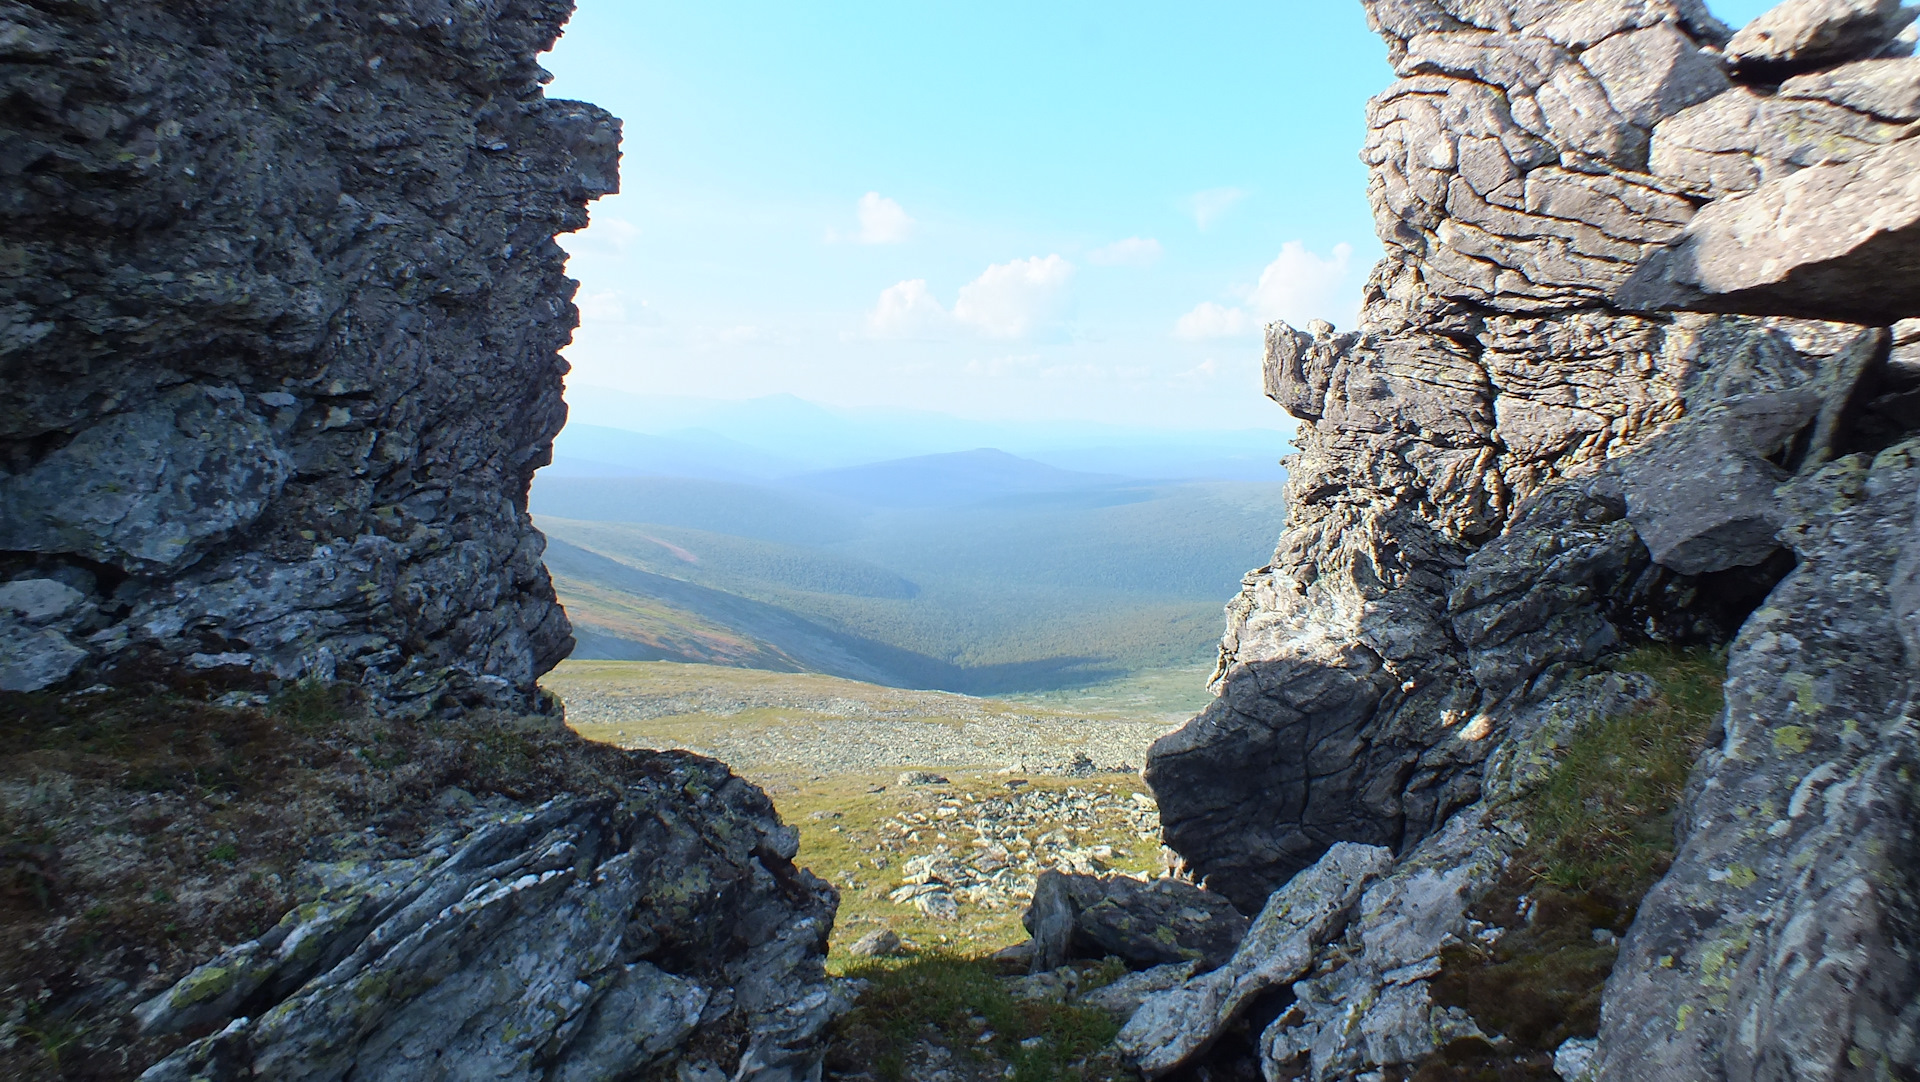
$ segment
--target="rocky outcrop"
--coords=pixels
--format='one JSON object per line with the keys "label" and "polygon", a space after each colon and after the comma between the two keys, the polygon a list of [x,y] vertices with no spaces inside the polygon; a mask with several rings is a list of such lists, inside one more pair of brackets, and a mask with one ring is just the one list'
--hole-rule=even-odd
{"label": "rocky outcrop", "polygon": [[1782,531],[1800,564],[1749,620],[1732,648],[1722,739],[1700,763],[1673,869],[1644,902],[1608,991],[1600,1079],[1696,1080],[1704,1063],[1714,1065],[1715,1077],[1814,1080],[1903,1076],[1920,1067],[1920,814],[1913,781],[1920,749],[1920,643],[1899,580],[1920,565],[1920,440],[1910,440],[1873,456],[1844,458],[1781,488],[1790,524]]}
{"label": "rocky outcrop", "polygon": [[349,678],[421,713],[460,701],[530,706],[536,677],[569,651],[569,627],[552,594],[525,508],[527,485],[564,418],[558,353],[576,322],[556,234],[585,225],[585,203],[617,187],[618,123],[594,106],[545,99],[536,55],[551,46],[572,6],[563,0],[312,4],[301,1],[208,5],[0,3],[1,181],[0,310],[0,580],[60,585],[79,597],[64,614],[34,618],[0,612],[9,658],[0,685],[15,691],[174,669],[217,673],[230,682]]}
{"label": "rocky outcrop", "polygon": [[762,793],[710,765],[690,761],[668,783],[717,788],[691,803],[665,785],[636,786],[619,796],[562,800],[481,823],[408,859],[314,869],[328,887],[259,939],[240,944],[198,968],[135,1011],[145,1034],[216,1030],[142,1073],[143,1082],[249,1079],[494,1078],[549,1082],[610,1082],[673,1063],[702,1029],[743,1033],[734,1078],[786,1082],[817,1073],[822,1030],[847,1004],[820,969],[837,899],[831,887],[792,865],[798,834],[779,823]]}
{"label": "rocky outcrop", "polygon": [[[1679,854],[1628,933],[1604,1000],[1604,1026],[1571,1031],[1558,1060],[1606,1079],[1902,1078],[1920,1069],[1913,1019],[1920,898],[1911,880],[1914,637],[1903,632],[1919,526],[1907,464],[1919,425],[1920,366],[1911,361],[1920,237],[1910,228],[1916,124],[1910,14],[1891,2],[1791,0],[1737,35],[1684,0],[1584,0],[1578,3],[1363,0],[1399,77],[1369,110],[1370,192],[1387,257],[1373,273],[1357,330],[1269,328],[1267,393],[1300,420],[1285,534],[1230,607],[1212,705],[1149,757],[1167,839],[1205,884],[1251,914],[1311,882],[1338,845],[1382,846],[1398,855],[1306,962],[1282,965],[1256,1017],[1273,1017],[1249,1054],[1271,1080],[1396,1077],[1482,1050],[1505,1070],[1550,1070],[1555,1058],[1462,1007],[1449,966],[1534,934],[1486,908],[1494,891],[1525,879],[1531,801],[1578,734],[1661,707],[1646,678],[1607,670],[1635,644],[1730,644],[1727,707],[1679,813]],[[1136,1058],[1153,1074],[1187,1062],[1236,1016],[1202,975],[1146,1000],[1130,1027]]]}
{"label": "rocky outcrop", "polygon": [[[584,227],[588,202],[617,188],[619,123],[595,106],[546,99],[537,56],[554,45],[572,0],[209,3],[0,0],[0,683],[4,1067],[8,1077],[176,1080],[478,1078],[587,1082],[666,1076],[787,1082],[820,1077],[822,1028],[847,1005],[821,968],[838,896],[794,863],[797,840],[761,792],[710,760],[591,747],[566,731],[536,683],[573,645],[525,506],[529,483],[564,419],[559,351],[578,321],[555,235]],[[367,701],[359,712],[335,710],[340,688]]]}

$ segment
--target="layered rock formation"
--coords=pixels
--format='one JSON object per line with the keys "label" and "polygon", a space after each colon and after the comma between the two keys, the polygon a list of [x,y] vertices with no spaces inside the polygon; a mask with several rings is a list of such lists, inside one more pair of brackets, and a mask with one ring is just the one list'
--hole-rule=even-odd
{"label": "layered rock formation", "polygon": [[[587,203],[617,187],[619,124],[597,107],[547,99],[536,57],[556,41],[572,0],[266,0],[183,4],[158,0],[0,0],[0,851],[2,1061],[10,1078],[489,1078],[563,1082],[669,1076],[786,1082],[819,1077],[822,1029],[846,1004],[821,967],[837,895],[794,863],[796,839],[760,792],[709,760],[589,747],[565,730],[535,681],[572,648],[525,506],[529,482],[563,421],[561,348],[577,321],[556,235],[585,226]],[[369,702],[358,715],[301,705],[344,684]]]}
{"label": "layered rock formation", "polygon": [[299,1],[211,5],[0,3],[4,226],[0,281],[0,577],[60,601],[0,611],[1,687],[21,691],[151,667],[252,672],[262,679],[349,678],[427,711],[442,699],[530,705],[535,678],[569,651],[569,625],[555,602],[525,508],[527,485],[564,418],[559,354],[577,319],[555,234],[584,226],[586,202],[617,187],[618,123],[596,107],[544,98],[535,55],[550,47],[572,5],[564,0],[315,4]]}
{"label": "layered rock formation", "polygon": [[[288,913],[274,929],[203,964],[134,1011],[144,1036],[208,1032],[142,1073],[142,1082],[226,1082],[259,1077],[312,1080],[488,1077],[542,1082],[612,1082],[676,1067],[697,1035],[731,1078],[786,1082],[818,1076],[822,1031],[847,1005],[820,967],[837,900],[833,888],[793,865],[798,833],[780,824],[764,795],[711,762],[665,756],[618,793],[556,799],[527,812],[481,814],[435,838],[418,855],[386,860],[346,860],[313,870],[326,884],[317,899]],[[687,1067],[714,1073],[713,1060]]]}
{"label": "layered rock formation", "polygon": [[[1609,659],[1636,643],[1731,644],[1727,710],[1680,816],[1680,854],[1628,933],[1606,997],[1598,1049],[1568,1046],[1565,1063],[1608,1080],[1909,1078],[1920,1072],[1920,920],[1912,760],[1920,647],[1912,629],[1920,375],[1912,359],[1920,285],[1912,17],[1889,0],[1791,0],[1736,36],[1695,0],[1363,0],[1399,77],[1369,109],[1370,194],[1387,256],[1372,276],[1359,329],[1271,327],[1267,344],[1268,393],[1300,421],[1287,527],[1271,565],[1251,574],[1229,613],[1214,704],[1155,748],[1148,767],[1169,841],[1207,884],[1252,914],[1358,842],[1399,855],[1334,921],[1285,943],[1280,1012],[1258,1043],[1267,1078],[1353,1079],[1415,1069],[1454,1039],[1500,1049],[1504,1036],[1434,997],[1444,951],[1477,935],[1468,911],[1499,882],[1528,835],[1520,804],[1582,727],[1648,707],[1657,692],[1645,677],[1607,672]],[[1134,1041],[1156,1073],[1192,1059],[1207,1039],[1172,1057],[1150,1052],[1161,1019],[1234,998],[1192,982],[1136,1016]]]}

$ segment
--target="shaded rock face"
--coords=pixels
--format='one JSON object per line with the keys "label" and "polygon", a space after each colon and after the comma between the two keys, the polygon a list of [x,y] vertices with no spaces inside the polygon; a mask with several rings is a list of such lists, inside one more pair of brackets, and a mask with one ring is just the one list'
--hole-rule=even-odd
{"label": "shaded rock face", "polygon": [[591,106],[545,99],[535,55],[551,46],[572,6],[563,0],[315,4],[0,3],[0,175],[0,580],[59,582],[81,598],[57,618],[0,617],[0,636],[16,647],[0,683],[17,691],[142,669],[218,671],[245,679],[349,678],[424,712],[441,697],[526,706],[536,678],[570,650],[570,633],[540,562],[543,543],[524,511],[527,485],[564,418],[559,349],[577,321],[555,234],[583,227],[587,202],[617,187],[618,122]]}
{"label": "shaded rock face", "polygon": [[[1166,838],[1204,883],[1252,913],[1312,876],[1336,844],[1387,847],[1397,859],[1333,925],[1289,989],[1271,992],[1256,1056],[1268,1078],[1350,1079],[1412,1072],[1449,1040],[1505,1047],[1431,989],[1441,950],[1487,931],[1466,917],[1526,845],[1521,806],[1579,727],[1649,709],[1656,689],[1607,666],[1637,643],[1731,644],[1727,709],[1679,816],[1680,855],[1628,935],[1606,996],[1598,1047],[1580,1036],[1563,1057],[1604,1080],[1906,1078],[1920,1071],[1912,751],[1915,486],[1907,468],[1920,429],[1914,166],[1920,124],[1909,12],[1876,0],[1792,0],[1737,37],[1696,4],[1664,0],[1362,0],[1399,76],[1369,109],[1370,194],[1387,257],[1373,272],[1358,329],[1270,327],[1266,390],[1300,422],[1285,534],[1230,606],[1212,705],[1149,756]],[[1143,1002],[1135,1030],[1216,1033],[1231,1020],[1203,976]],[[1174,1069],[1146,1047],[1135,1041],[1150,1071]]]}

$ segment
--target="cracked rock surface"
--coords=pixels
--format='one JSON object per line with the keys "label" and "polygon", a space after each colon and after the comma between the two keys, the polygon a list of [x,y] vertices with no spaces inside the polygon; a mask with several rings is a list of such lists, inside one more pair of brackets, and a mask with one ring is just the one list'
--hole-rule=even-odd
{"label": "cracked rock surface", "polygon": [[0,631],[29,661],[6,667],[5,685],[23,690],[157,666],[232,670],[265,679],[352,679],[422,713],[454,702],[532,703],[535,679],[570,650],[570,631],[539,560],[544,544],[525,513],[526,489],[564,418],[559,353],[577,320],[555,235],[583,227],[587,202],[616,189],[619,123],[594,106],[546,99],[535,56],[551,46],[573,5],[565,0],[316,4],[298,0],[192,8],[154,1],[36,3],[0,2],[0,144],[6,146],[0,218],[0,580],[54,579],[82,593],[84,605],[62,624]]}
{"label": "cracked rock surface", "polygon": [[[1920,433],[1920,234],[1914,226],[1920,128],[1912,11],[1890,0],[1789,0],[1738,33],[1686,0],[1361,0],[1398,76],[1368,110],[1369,192],[1386,257],[1372,273],[1359,326],[1267,329],[1267,394],[1299,420],[1286,526],[1270,564],[1250,573],[1229,612],[1211,706],[1155,745],[1147,765],[1168,840],[1198,880],[1251,915],[1300,891],[1337,902],[1353,884],[1309,888],[1334,854],[1372,846],[1392,857],[1300,962],[1251,933],[1244,948],[1276,959],[1251,1060],[1272,1081],[1452,1077],[1448,1049],[1483,1048],[1516,1071],[1564,1070],[1613,1082],[1920,1078],[1920,890],[1915,887],[1914,726],[1916,513],[1912,442]],[[1650,709],[1660,694],[1647,678],[1609,670],[1612,658],[1647,642],[1727,649],[1726,706],[1677,813],[1678,856],[1627,932],[1602,1001],[1603,1022],[1533,1055],[1436,992],[1447,952],[1502,936],[1470,915],[1526,849],[1526,803],[1581,730]],[[1221,991],[1240,959],[1145,998],[1128,1031],[1135,1060],[1151,1075],[1179,1070],[1249,1009]]]}
{"label": "cracked rock surface", "polygon": [[673,1061],[702,1027],[746,1034],[736,1079],[786,1082],[818,1070],[821,1032],[846,1006],[844,993],[820,968],[837,898],[831,887],[792,865],[797,835],[779,824],[762,794],[716,765],[687,757],[674,781],[708,794],[688,804],[668,786],[636,786],[620,796],[560,799],[527,812],[491,816],[407,859],[315,869],[329,884],[318,899],[289,913],[269,932],[202,965],[135,1011],[145,1034],[217,1029],[142,1073],[143,1082],[216,1082],[260,1077],[313,1080],[489,1077],[564,1082],[628,1078]]}

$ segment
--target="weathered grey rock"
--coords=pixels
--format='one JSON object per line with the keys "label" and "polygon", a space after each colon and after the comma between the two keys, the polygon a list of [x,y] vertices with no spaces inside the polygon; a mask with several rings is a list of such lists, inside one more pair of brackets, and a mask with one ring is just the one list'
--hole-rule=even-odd
{"label": "weathered grey rock", "polygon": [[0,610],[10,610],[16,616],[31,624],[44,625],[74,612],[84,601],[84,595],[72,587],[56,580],[43,578],[27,578],[0,584]]}
{"label": "weathered grey rock", "polygon": [[1731,311],[1842,320],[1881,326],[1920,311],[1920,140],[1908,139],[1866,153],[1848,162],[1819,165],[1764,184],[1747,194],[1713,203],[1698,214],[1674,246],[1642,264],[1615,298],[1627,308]]}
{"label": "weathered grey rock", "polygon": [[87,657],[87,651],[76,645],[57,629],[36,626],[11,614],[0,614],[0,691],[28,692],[42,690],[67,678]]}
{"label": "weathered grey rock", "polygon": [[1682,846],[1669,875],[1649,894],[1625,943],[1605,1001],[1599,1079],[1641,1082],[1688,1079],[1838,1079],[1900,1077],[1920,1068],[1920,956],[1913,923],[1920,853],[1915,804],[1916,699],[1911,577],[1920,530],[1920,442],[1908,441],[1874,457],[1845,457],[1793,483],[1786,496],[1795,524],[1783,533],[1801,560],[1732,646],[1722,737],[1698,766],[1679,825]]}
{"label": "weathered grey rock", "polygon": [[1825,101],[1888,121],[1907,123],[1920,120],[1920,58],[1909,57],[1858,61],[1828,70],[1799,75],[1785,81],[1778,90],[1779,97]]}
{"label": "weathered grey rock", "polygon": [[849,953],[858,957],[882,957],[897,953],[901,946],[900,936],[891,929],[883,928],[870,932],[863,936],[847,949]]}
{"label": "weathered grey rock", "polygon": [[6,164],[6,274],[0,274],[0,553],[0,575],[110,572],[86,599],[102,617],[72,641],[88,653],[75,679],[189,668],[193,655],[229,657],[269,678],[348,677],[419,712],[462,701],[532,706],[537,676],[565,655],[571,643],[524,506],[527,484],[564,417],[559,350],[577,321],[556,235],[585,225],[585,203],[616,188],[618,123],[592,106],[546,100],[536,56],[550,47],[572,6],[560,0],[328,5],[285,0],[203,9],[139,0],[102,15],[95,4],[7,7],[6,64],[0,94],[26,105],[0,119]]}
{"label": "weathered grey rock", "polygon": [[[1699,8],[1632,0],[1367,0],[1399,77],[1369,111],[1370,196],[1387,257],[1371,276],[1358,330],[1269,328],[1266,391],[1299,420],[1286,526],[1270,564],[1249,574],[1229,611],[1212,705],[1155,747],[1147,765],[1169,844],[1206,883],[1249,911],[1342,842],[1384,846],[1402,854],[1337,942],[1320,950],[1261,1043],[1266,1077],[1335,1081],[1412,1075],[1451,1038],[1500,1039],[1430,992],[1443,946],[1471,932],[1464,916],[1524,837],[1513,803],[1552,772],[1559,749],[1588,722],[1658,702],[1652,680],[1590,670],[1636,641],[1726,642],[1787,571],[1782,545],[1807,555],[1800,533],[1844,501],[1807,480],[1920,433],[1920,331],[1879,329],[1920,312],[1914,120],[1905,114],[1906,65],[1881,61],[1801,75],[1778,93],[1726,86],[1711,48],[1729,39]],[[1898,1064],[1904,1024],[1882,1010],[1906,985],[1869,982],[1834,962],[1871,1024],[1852,1027],[1787,960],[1802,941],[1775,951],[1767,986],[1792,989],[1748,1014],[1747,1060],[1673,1054],[1671,1077],[1782,1079],[1830,1032],[1870,1033],[1856,1058]],[[1885,889],[1865,918],[1837,917],[1840,892],[1798,887],[1776,862],[1751,890],[1777,892],[1780,927],[1874,928],[1889,943],[1918,922],[1911,888]],[[1788,60],[1746,63],[1741,77],[1787,77],[1809,56],[1852,60],[1882,51],[1904,15],[1870,32],[1789,4],[1770,25],[1814,27]],[[1796,641],[1868,587],[1895,613],[1920,610],[1920,557],[1841,589],[1806,592]],[[1659,933],[1676,957],[1718,950],[1705,936],[1715,913],[1674,911]],[[1882,771],[1848,790],[1874,809],[1908,800]],[[1715,820],[1757,846],[1760,805]],[[1656,967],[1660,955],[1627,953],[1621,969]]]}
{"label": "weathered grey rock", "polygon": [[1260,1043],[1262,1067],[1270,1079],[1304,1063],[1313,1082],[1349,1078],[1379,1067],[1415,1064],[1452,1038],[1482,1035],[1464,1012],[1435,1006],[1426,980],[1440,971],[1439,951],[1468,935],[1466,911],[1498,878],[1520,839],[1509,825],[1496,823],[1477,809],[1458,816],[1365,892],[1338,948],[1343,961],[1326,973],[1293,983],[1295,1003],[1263,1032]]}
{"label": "weathered grey rock", "polygon": [[1784,69],[1812,67],[1823,63],[1867,57],[1889,44],[1912,17],[1902,13],[1900,0],[1785,0],[1737,32],[1726,46],[1726,56],[1738,69],[1766,75]]}
{"label": "weathered grey rock", "polygon": [[167,394],[146,409],[119,414],[90,427],[28,469],[0,483],[0,549],[49,553],[71,553],[130,572],[168,573],[182,570],[202,557],[208,548],[257,520],[291,475],[294,462],[279,446],[278,434],[248,405],[242,392],[228,387],[186,389]]}
{"label": "weathered grey rock", "polygon": [[1204,969],[1216,968],[1231,956],[1247,931],[1247,920],[1223,897],[1170,877],[1143,881],[1120,875],[1096,876],[1046,871],[1036,881],[1033,900],[1022,920],[1034,943],[1032,967],[1036,973],[1057,968],[1071,958],[1118,957],[1137,969],[1192,961]]}
{"label": "weathered grey rock", "polygon": [[1709,46],[1725,31],[1699,5],[1586,0],[1577,4],[1402,2],[1369,2],[1369,17],[1386,38],[1400,80],[1371,105],[1365,159],[1374,171],[1371,189],[1378,231],[1391,250],[1419,267],[1424,286],[1443,297],[1510,310],[1545,311],[1590,303],[1611,293],[1639,261],[1679,232],[1694,208],[1666,186],[1645,176],[1650,132],[1662,119],[1724,91],[1729,84]]}
{"label": "weathered grey rock", "polygon": [[1718,59],[1700,48],[1701,42],[1672,22],[1660,22],[1648,27],[1621,32],[1600,40],[1579,55],[1580,64],[1598,79],[1615,109],[1639,127],[1652,129],[1664,119],[1728,90],[1730,83]]}
{"label": "weathered grey rock", "polygon": [[1650,156],[1650,172],[1695,196],[1714,199],[1749,191],[1770,180],[1786,177],[1810,166],[1855,160],[1879,147],[1913,136],[1913,125],[1870,116],[1848,102],[1833,102],[1816,95],[1765,95],[1746,88],[1736,88],[1668,118],[1655,129]]}
{"label": "weathered grey rock", "polygon": [[1454,638],[1466,649],[1468,668],[1479,686],[1501,697],[1523,687],[1551,663],[1594,660],[1622,639],[1604,611],[1607,599],[1625,593],[1630,580],[1645,567],[1646,553],[1620,502],[1597,493],[1584,484],[1569,483],[1551,487],[1520,512],[1506,534],[1478,550],[1457,577],[1448,605]]}
{"label": "weathered grey rock", "polygon": [[1116,1045],[1151,1078],[1169,1073],[1209,1047],[1259,995],[1296,980],[1308,971],[1322,946],[1342,931],[1364,889],[1393,863],[1392,852],[1380,847],[1341,843],[1328,850],[1313,867],[1294,877],[1268,900],[1230,960],[1224,965],[1167,991],[1147,997],[1116,1038]]}
{"label": "weathered grey rock", "polygon": [[1805,390],[1734,398],[1684,420],[1646,450],[1618,462],[1612,472],[1625,496],[1627,518],[1656,561],[1682,574],[1693,575],[1758,564],[1781,547],[1775,536],[1783,521],[1775,503],[1775,490],[1790,475],[1771,460],[1795,434],[1814,425],[1823,404],[1818,396]]}
{"label": "weathered grey rock", "polygon": [[1131,1018],[1148,998],[1181,986],[1192,977],[1198,965],[1193,962],[1167,964],[1127,974],[1112,983],[1080,997],[1082,1003],[1108,1011],[1123,1021]]}
{"label": "weathered grey rock", "polygon": [[1266,395],[1296,417],[1317,418],[1323,414],[1325,396],[1335,367],[1342,355],[1353,347],[1357,335],[1339,335],[1331,324],[1316,320],[1304,333],[1282,322],[1275,322],[1267,328],[1263,372]]}
{"label": "weathered grey rock", "polygon": [[[148,1033],[224,1027],[147,1070],[145,1082],[264,1077],[311,1080],[493,1077],[561,1082],[614,1082],[670,1060],[703,1028],[742,1034],[736,1078],[778,1082],[818,1074],[820,1033],[846,1004],[820,967],[836,901],[832,888],[791,864],[796,836],[774,818],[764,796],[712,763],[684,758],[654,785],[599,799],[564,799],[529,812],[486,818],[463,836],[438,838],[418,857],[371,866],[323,866],[315,870],[331,885],[318,901],[288,914],[273,931],[202,966],[137,1012]],[[687,791],[708,791],[696,807]]]}
{"label": "weathered grey rock", "polygon": [[1598,1049],[1598,1041],[1590,1038],[1574,1038],[1566,1041],[1555,1051],[1553,1066],[1555,1073],[1565,1082],[1594,1082],[1594,1070]]}

